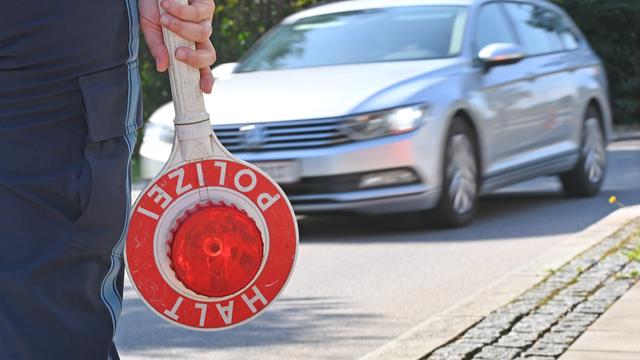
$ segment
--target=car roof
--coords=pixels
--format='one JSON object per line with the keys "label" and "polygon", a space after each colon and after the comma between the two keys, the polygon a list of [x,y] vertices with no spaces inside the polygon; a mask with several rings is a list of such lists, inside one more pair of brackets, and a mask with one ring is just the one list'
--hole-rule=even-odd
{"label": "car roof", "polygon": [[317,6],[294,14],[285,19],[283,23],[289,23],[297,21],[304,18],[321,15],[350,11],[369,9],[408,6],[435,5],[467,6],[479,0],[348,0],[346,1],[340,1],[324,5]]}
{"label": "car roof", "polygon": [[[475,4],[479,4],[492,1],[493,0],[343,0],[334,2],[327,4],[319,5],[296,13],[286,18],[283,23],[291,23],[304,18],[315,16],[335,13],[368,9],[387,8],[409,6],[439,5],[446,6],[469,6]],[[547,0],[501,0],[506,1],[524,2],[551,7],[564,13],[561,8]]]}

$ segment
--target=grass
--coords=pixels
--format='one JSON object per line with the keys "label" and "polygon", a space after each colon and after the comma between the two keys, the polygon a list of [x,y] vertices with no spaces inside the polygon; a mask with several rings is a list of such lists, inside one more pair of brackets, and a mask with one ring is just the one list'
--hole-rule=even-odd
{"label": "grass", "polygon": [[628,260],[633,261],[640,262],[640,245],[635,248],[625,253],[625,255],[630,259]]}

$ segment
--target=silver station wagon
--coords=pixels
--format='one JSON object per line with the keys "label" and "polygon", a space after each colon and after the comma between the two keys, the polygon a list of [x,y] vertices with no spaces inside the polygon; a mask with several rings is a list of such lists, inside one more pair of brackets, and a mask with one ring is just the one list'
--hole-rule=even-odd
{"label": "silver station wagon", "polygon": [[[432,0],[361,0],[338,2],[313,8],[290,16],[264,36],[239,63],[221,65],[213,70],[216,80],[213,94],[205,98],[216,135],[229,150],[269,172],[281,185],[299,214],[342,212],[377,213],[426,210],[445,226],[467,225],[476,211],[478,196],[501,187],[541,176],[558,175],[568,196],[591,196],[599,192],[606,170],[606,146],[612,125],[605,72],[600,60],[576,26],[560,8],[546,1]],[[173,141],[173,107],[169,103],[154,113],[146,126],[141,151],[143,176],[153,176],[168,157]]]}

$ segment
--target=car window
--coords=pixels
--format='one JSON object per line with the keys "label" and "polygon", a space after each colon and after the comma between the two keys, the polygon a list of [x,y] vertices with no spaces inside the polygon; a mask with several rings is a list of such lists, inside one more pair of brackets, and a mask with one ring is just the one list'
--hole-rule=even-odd
{"label": "car window", "polygon": [[369,9],[313,16],[279,26],[254,48],[241,62],[235,72],[288,69],[347,64],[446,58],[456,56],[460,50],[466,22],[466,8],[459,6],[432,6],[428,5]]}
{"label": "car window", "polygon": [[559,18],[558,24],[559,26],[557,31],[564,46],[565,50],[576,50],[579,46],[578,38],[572,29],[567,19],[558,14]]}
{"label": "car window", "polygon": [[508,21],[503,12],[499,3],[491,3],[484,6],[480,9],[477,20],[475,38],[475,46],[476,52],[478,52],[487,45],[495,43],[515,43],[517,42]]}
{"label": "car window", "polygon": [[558,31],[562,26],[562,17],[558,14],[548,9],[530,4],[524,3],[510,3],[505,3],[505,7],[515,26],[520,42],[520,44],[528,55],[535,55],[553,52],[561,51],[565,49],[565,45]]}

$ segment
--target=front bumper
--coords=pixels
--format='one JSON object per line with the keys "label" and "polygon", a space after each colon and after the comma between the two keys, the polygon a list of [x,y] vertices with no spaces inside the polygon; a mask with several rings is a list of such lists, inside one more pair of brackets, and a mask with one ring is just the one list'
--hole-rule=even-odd
{"label": "front bumper", "polygon": [[[300,183],[292,184],[281,184],[297,213],[304,214],[338,212],[350,212],[370,214],[424,210],[434,207],[439,199],[438,162],[437,144],[429,140],[428,131],[425,126],[417,131],[400,135],[321,148],[280,151],[235,153],[235,155],[250,163],[258,163],[262,161],[296,161],[300,172]],[[380,188],[358,189],[357,185],[346,187],[342,184],[330,183],[348,176],[401,168],[412,169],[420,180],[416,183],[387,186]],[[143,141],[141,148],[141,168],[143,177],[152,177],[161,169],[163,162],[152,157],[160,151],[166,152],[167,158],[171,148],[171,144]],[[302,186],[312,179],[324,179],[329,185],[315,188]],[[301,187],[307,190],[300,191]]]}
{"label": "front bumper", "polygon": [[346,212],[366,214],[377,214],[416,211],[434,207],[439,199],[439,190],[427,187],[421,184],[389,188],[353,191],[352,192],[288,196],[297,214],[316,214],[342,212]]}

